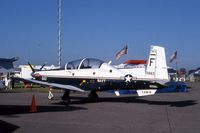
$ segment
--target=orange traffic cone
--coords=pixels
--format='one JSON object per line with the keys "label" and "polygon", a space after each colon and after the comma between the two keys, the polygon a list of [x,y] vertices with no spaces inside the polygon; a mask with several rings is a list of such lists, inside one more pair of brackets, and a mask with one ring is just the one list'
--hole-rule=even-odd
{"label": "orange traffic cone", "polygon": [[35,96],[33,94],[31,104],[29,112],[32,113],[38,112],[37,111],[37,109],[35,101]]}

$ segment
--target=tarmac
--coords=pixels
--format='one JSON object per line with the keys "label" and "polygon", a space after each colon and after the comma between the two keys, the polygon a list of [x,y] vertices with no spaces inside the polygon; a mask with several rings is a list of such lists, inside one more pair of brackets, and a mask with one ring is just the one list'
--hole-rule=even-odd
{"label": "tarmac", "polygon": [[[168,93],[156,94],[152,96],[140,97],[133,95],[125,95],[117,97],[113,94],[102,92],[98,93],[100,98],[98,103],[89,103],[87,96],[89,94],[81,93],[71,93],[72,101],[70,105],[64,105],[61,101],[62,93],[54,93],[54,100],[48,100],[47,98],[48,94],[39,92],[8,92],[0,91],[0,133],[14,132],[19,133],[41,133],[57,133],[55,132],[64,133],[113,133],[200,133],[200,83],[188,83],[191,87],[187,93]],[[37,109],[37,113],[31,113],[29,112],[33,94],[35,97],[35,101]]]}

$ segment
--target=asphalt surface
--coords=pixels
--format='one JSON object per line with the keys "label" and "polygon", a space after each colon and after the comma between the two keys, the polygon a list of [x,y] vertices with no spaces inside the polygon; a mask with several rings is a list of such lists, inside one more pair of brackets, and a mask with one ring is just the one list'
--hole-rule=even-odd
{"label": "asphalt surface", "polygon": [[[62,133],[85,133],[128,133],[200,133],[200,83],[189,84],[192,88],[186,93],[171,93],[157,94],[152,96],[142,97],[132,96],[128,95],[128,96],[117,97],[112,94],[103,92],[104,93],[99,93],[99,102],[95,103],[88,103],[87,94],[79,93],[75,93],[71,94],[72,98],[72,103],[69,105],[64,105],[61,100],[62,93],[54,93],[54,100],[47,100],[47,93],[31,92],[20,93],[0,92],[0,133],[8,132],[25,133],[38,133],[42,132],[55,133],[57,132]],[[34,94],[36,101],[37,109],[37,113],[30,113],[29,111],[32,98]]]}

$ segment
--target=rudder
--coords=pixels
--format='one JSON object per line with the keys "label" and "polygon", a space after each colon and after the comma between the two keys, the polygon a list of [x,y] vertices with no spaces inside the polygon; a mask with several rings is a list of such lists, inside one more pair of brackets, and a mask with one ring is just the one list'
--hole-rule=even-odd
{"label": "rudder", "polygon": [[156,46],[151,46],[150,53],[147,65],[146,72],[146,76],[150,78],[160,79],[164,80],[168,80],[169,78],[168,79],[168,74],[166,60],[165,50],[164,47]]}

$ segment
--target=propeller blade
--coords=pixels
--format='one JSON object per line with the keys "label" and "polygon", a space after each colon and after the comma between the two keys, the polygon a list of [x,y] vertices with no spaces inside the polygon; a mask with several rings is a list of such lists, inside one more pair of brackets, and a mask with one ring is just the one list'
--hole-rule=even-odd
{"label": "propeller blade", "polygon": [[35,72],[35,70],[29,62],[28,63],[28,64],[30,67],[33,73]]}
{"label": "propeller blade", "polygon": [[41,66],[40,70],[42,70],[44,68],[45,64],[45,63]]}

